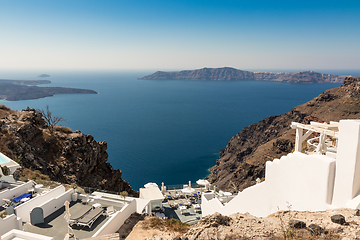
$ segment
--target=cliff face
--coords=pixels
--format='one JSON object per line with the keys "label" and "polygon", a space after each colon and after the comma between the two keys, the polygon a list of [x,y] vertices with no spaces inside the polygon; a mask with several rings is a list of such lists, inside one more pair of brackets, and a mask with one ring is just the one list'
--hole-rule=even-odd
{"label": "cliff face", "polygon": [[[52,134],[42,118],[41,114],[37,113],[34,109],[28,109],[20,111],[13,111],[2,105],[0,108],[0,151],[12,159],[19,161],[21,166],[32,170],[38,170],[42,173],[48,175],[51,180],[69,184],[76,183],[80,186],[90,187],[119,192],[124,190],[131,194],[137,194],[126,181],[122,180],[121,176],[122,174],[121,170],[114,170],[110,164],[106,162],[108,158],[106,142],[98,142],[90,135],[86,135],[78,131],[74,132],[65,127],[56,128]],[[21,176],[21,172],[16,174]]]}
{"label": "cliff face", "polygon": [[295,131],[290,128],[291,122],[309,123],[311,121],[329,122],[330,121],[338,121],[342,119],[355,119],[360,118],[360,77],[346,77],[342,86],[332,89],[327,90],[315,98],[308,102],[293,108],[290,112],[277,116],[271,116],[247,127],[230,139],[226,147],[221,150],[221,155],[214,166],[210,169],[211,173],[209,177],[210,182],[222,189],[227,190],[241,190],[255,184],[255,180],[259,178],[263,179],[265,175],[265,163],[281,156],[285,155],[293,150],[295,137]]}
{"label": "cliff face", "polygon": [[168,72],[158,71],[153,74],[146,76],[140,79],[167,80],[207,80],[230,81],[239,81],[243,80],[252,81],[277,81],[291,83],[322,83],[326,82],[333,83],[339,83],[343,81],[344,77],[335,75],[328,74],[324,74],[311,71],[306,71],[294,73],[282,73],[260,72],[255,72],[243,71],[238,69],[227,67],[221,68],[205,68],[193,70],[187,70],[175,72]]}

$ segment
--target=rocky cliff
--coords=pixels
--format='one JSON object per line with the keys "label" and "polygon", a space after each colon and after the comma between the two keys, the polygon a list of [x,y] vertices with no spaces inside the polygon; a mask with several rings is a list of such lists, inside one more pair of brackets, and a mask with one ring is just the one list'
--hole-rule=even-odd
{"label": "rocky cliff", "polygon": [[[91,187],[119,192],[124,190],[133,195],[138,193],[130,188],[130,184],[120,178],[122,174],[121,170],[114,170],[111,165],[107,163],[108,155],[106,151],[107,147],[107,142],[98,142],[90,135],[85,135],[79,131],[73,132],[68,128],[64,127],[55,127],[53,131],[47,126],[40,113],[30,108],[20,111],[13,111],[1,104],[0,109],[0,151],[9,157],[19,162],[22,167],[33,170],[37,170],[46,175],[52,180],[67,184],[76,183],[80,186]],[[22,171],[13,174],[21,177]]]}
{"label": "rocky cliff", "polygon": [[330,121],[338,121],[342,119],[355,119],[360,118],[360,77],[345,77],[344,84],[339,87],[327,90],[315,98],[308,102],[293,108],[290,112],[277,116],[272,116],[264,119],[259,122],[246,127],[240,132],[231,138],[229,142],[225,148],[221,150],[221,155],[214,166],[210,169],[211,173],[209,177],[210,182],[224,190],[241,190],[254,184],[257,178],[264,179],[265,173],[265,165],[266,161],[271,161],[284,155],[292,151],[294,147],[295,131],[290,128],[291,122],[309,123],[311,121],[329,122]]}
{"label": "rocky cliff", "polygon": [[168,72],[158,71],[153,74],[146,76],[140,79],[167,80],[208,80],[231,81],[239,81],[243,80],[250,81],[275,81],[291,83],[323,83],[327,82],[332,83],[341,83],[345,77],[343,76],[319,73],[311,71],[307,71],[292,73],[283,73],[261,72],[257,72],[243,71],[238,69],[227,67],[222,68],[205,68],[193,70],[186,70],[174,72]]}

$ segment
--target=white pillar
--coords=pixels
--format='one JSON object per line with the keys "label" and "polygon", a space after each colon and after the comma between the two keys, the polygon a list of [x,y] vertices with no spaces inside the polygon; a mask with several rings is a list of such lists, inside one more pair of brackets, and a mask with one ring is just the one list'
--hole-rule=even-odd
{"label": "white pillar", "polygon": [[295,149],[296,152],[301,152],[302,148],[302,143],[303,129],[298,127],[296,129]]}
{"label": "white pillar", "polygon": [[333,198],[332,204],[336,207],[345,207],[347,202],[352,199],[360,193],[360,124],[360,120],[340,120],[339,130],[338,147],[336,161],[336,168],[334,189]]}

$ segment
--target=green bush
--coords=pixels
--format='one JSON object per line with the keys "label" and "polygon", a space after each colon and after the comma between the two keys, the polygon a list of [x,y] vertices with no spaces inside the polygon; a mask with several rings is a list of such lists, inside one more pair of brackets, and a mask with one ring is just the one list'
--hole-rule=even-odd
{"label": "green bush", "polygon": [[10,172],[7,166],[1,166],[2,173],[5,175],[8,175]]}

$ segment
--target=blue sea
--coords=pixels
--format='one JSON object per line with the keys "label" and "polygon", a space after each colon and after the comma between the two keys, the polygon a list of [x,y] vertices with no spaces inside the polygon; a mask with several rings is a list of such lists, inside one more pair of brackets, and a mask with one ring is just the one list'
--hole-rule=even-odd
{"label": "blue sea", "polygon": [[[273,82],[233,81],[229,82],[217,81],[185,81],[137,80],[153,71],[58,71],[0,71],[0,79],[22,79],[26,80],[43,79],[53,81],[49,86],[55,86],[91,89],[100,93],[95,95],[89,94],[59,95],[42,99],[12,102],[0,101],[12,109],[19,110],[29,107],[42,110],[48,105],[53,114],[68,119],[60,124],[93,136],[98,141],[106,141],[108,145],[109,162],[114,168],[123,170],[123,179],[127,180],[136,191],[147,182],[165,183],[166,185],[185,184],[190,180],[193,182],[208,175],[208,169],[216,163],[220,150],[226,146],[231,137],[247,126],[271,115],[278,115],[290,111],[292,107],[306,102],[329,88],[337,87],[341,84],[292,84]],[[360,76],[360,71],[350,70],[319,71],[319,72]],[[50,78],[39,78],[35,76],[42,73],[51,74]]]}

